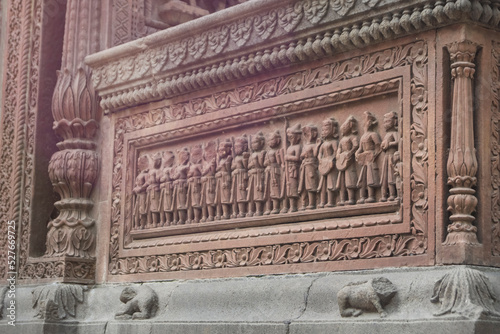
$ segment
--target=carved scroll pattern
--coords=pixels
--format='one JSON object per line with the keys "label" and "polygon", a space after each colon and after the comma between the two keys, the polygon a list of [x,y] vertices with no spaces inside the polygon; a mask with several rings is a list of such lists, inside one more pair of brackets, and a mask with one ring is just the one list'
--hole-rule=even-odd
{"label": "carved scroll pattern", "polygon": [[31,219],[31,203],[32,197],[34,144],[35,121],[38,111],[37,107],[38,87],[39,73],[40,47],[40,37],[42,21],[42,11],[41,4],[38,0],[34,7],[35,13],[33,24],[33,40],[31,41],[30,72],[29,77],[32,84],[29,95],[28,106],[27,135],[25,153],[24,182],[25,187],[24,200],[20,230],[19,231],[20,238],[19,257],[19,272],[21,277],[24,270],[28,256],[29,232],[29,226]]}
{"label": "carved scroll pattern", "polygon": [[[5,76],[5,85],[4,106],[2,114],[2,155],[0,161],[2,176],[0,180],[0,216],[3,222],[14,219],[17,225],[21,225],[18,230],[18,239],[20,243],[19,264],[21,268],[27,257],[29,213],[33,172],[33,134],[36,106],[39,53],[39,45],[41,18],[41,3],[37,1],[23,6],[23,1],[14,1],[10,3],[9,22],[9,37],[6,46],[8,59]],[[0,251],[0,273],[7,273],[6,266],[7,224],[1,224]],[[22,190],[23,178],[25,186]],[[25,165],[23,170],[23,160]]]}
{"label": "carved scroll pattern", "polygon": [[500,256],[500,86],[499,82],[500,76],[500,43],[493,43],[492,54],[492,58],[493,58],[491,70],[492,78],[491,77],[492,83],[491,125],[492,129],[491,136],[491,166],[492,188],[491,208],[492,220],[492,255],[496,256]]}
{"label": "carved scroll pattern", "polygon": [[[346,80],[367,74],[377,72],[396,67],[408,65],[411,58],[420,62],[426,58],[423,41],[417,43],[375,53],[368,56],[355,57],[348,60],[298,72],[282,77],[274,78],[238,88],[191,100],[186,102],[160,108],[150,111],[157,117],[162,117],[157,121],[162,123],[196,116],[271,98],[325,85],[333,82]],[[426,93],[419,89],[412,93],[415,99],[421,96],[426,99]],[[419,79],[418,87],[422,88],[422,84]],[[417,107],[422,110],[422,102]]]}
{"label": "carved scroll pattern", "polygon": [[[228,267],[269,265],[319,261],[331,261],[425,254],[427,247],[427,211],[428,207],[427,188],[428,151],[427,142],[427,46],[423,41],[407,45],[371,54],[366,56],[328,65],[326,69],[334,69],[335,76],[328,74],[318,79],[318,69],[310,70],[316,74],[312,78],[304,75],[310,71],[304,71],[282,78],[274,79],[268,82],[281,82],[283,86],[278,95],[301,90],[392,68],[410,65],[412,70],[411,100],[412,108],[411,141],[412,161],[411,188],[412,216],[411,225],[412,233],[407,235],[388,235],[372,237],[274,245],[263,247],[254,247],[154,256],[119,258],[119,225],[121,220],[122,180],[124,137],[126,133],[146,128],[176,119],[194,117],[198,113],[186,113],[184,108],[171,108],[176,111],[173,118],[158,109],[118,120],[115,126],[112,196],[110,252],[110,260],[109,269],[111,274],[124,274],[222,268]],[[222,109],[231,107],[231,103],[224,103],[219,107]],[[290,80],[295,76],[301,77],[304,81]],[[261,92],[254,96],[259,99],[266,95]],[[231,94],[236,94],[240,89],[234,89]],[[251,100],[240,100],[240,103],[247,103]],[[215,99],[214,95],[203,99]]]}

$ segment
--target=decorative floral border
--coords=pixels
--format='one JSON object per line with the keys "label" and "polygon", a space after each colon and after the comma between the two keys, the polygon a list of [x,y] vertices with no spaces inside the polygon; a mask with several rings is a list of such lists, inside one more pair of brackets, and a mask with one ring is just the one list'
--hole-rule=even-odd
{"label": "decorative floral border", "polygon": [[[427,133],[427,114],[428,110],[427,91],[427,43],[420,41],[348,60],[326,65],[331,70],[342,68],[344,75],[336,76],[329,75],[323,76],[312,85],[297,85],[293,91],[298,91],[389,69],[404,66],[411,66],[411,113],[412,121],[410,129],[411,150],[412,154],[411,163],[411,233],[407,235],[390,235],[350,239],[344,239],[296,244],[284,244],[261,247],[238,248],[226,250],[212,250],[203,252],[121,258],[119,252],[119,235],[120,231],[122,187],[124,134],[175,120],[197,116],[191,113],[179,113],[173,118],[162,109],[156,110],[118,119],[115,125],[112,194],[109,271],[111,275],[157,271],[166,272],[174,270],[194,270],[227,267],[268,265],[317,261],[335,261],[343,259],[386,257],[425,254],[427,247],[427,212],[428,208],[427,187],[428,156]],[[294,83],[290,78],[299,76],[305,78],[306,74],[317,73],[311,77],[318,79],[319,67],[272,80]],[[220,109],[230,108],[232,104],[226,103]],[[233,96],[238,96],[238,88],[233,91]],[[266,98],[255,94],[256,99]],[[214,95],[203,99],[215,99]],[[240,100],[245,104],[251,100]]]}
{"label": "decorative floral border", "polygon": [[499,81],[500,77],[500,43],[494,42],[493,41],[492,48],[491,77],[492,86],[491,87],[492,96],[491,113],[491,164],[492,192],[491,196],[492,234],[492,243],[491,254],[494,256],[500,256],[500,85]]}

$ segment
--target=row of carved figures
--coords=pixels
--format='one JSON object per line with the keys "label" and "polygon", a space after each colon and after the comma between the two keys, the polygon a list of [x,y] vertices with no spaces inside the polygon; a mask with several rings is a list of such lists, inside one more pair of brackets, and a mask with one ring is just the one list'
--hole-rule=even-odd
{"label": "row of carved figures", "polygon": [[[275,214],[328,207],[390,201],[395,200],[400,196],[402,165],[398,149],[399,144],[398,117],[396,112],[390,112],[384,115],[385,135],[383,141],[376,130],[377,118],[369,111],[364,112],[364,132],[360,139],[357,134],[357,120],[351,115],[340,127],[340,141],[338,122],[333,118],[327,118],[322,122],[320,139],[317,126],[309,125],[301,127],[300,123],[286,129],[288,144],[286,148],[281,148],[282,139],[279,130],[268,135],[266,151],[266,138],[261,131],[250,138],[245,135],[219,142],[212,142],[178,150],[177,157],[170,151],[153,154],[151,158],[144,154],[138,158],[139,174],[136,178],[133,190],[133,228],[137,229]],[[382,159],[382,171],[380,174],[378,159]]]}

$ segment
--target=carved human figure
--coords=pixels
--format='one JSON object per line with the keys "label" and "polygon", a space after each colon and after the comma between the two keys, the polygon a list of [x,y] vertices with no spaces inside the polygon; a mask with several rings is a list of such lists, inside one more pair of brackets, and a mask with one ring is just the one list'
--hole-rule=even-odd
{"label": "carved human figure", "polygon": [[147,221],[148,207],[147,200],[147,196],[149,165],[149,160],[147,156],[143,155],[138,158],[137,166],[140,171],[135,180],[135,185],[133,189],[133,229],[143,229],[146,225]]}
{"label": "carved human figure", "polygon": [[316,209],[316,198],[319,180],[318,165],[318,153],[321,143],[318,137],[318,128],[314,125],[307,125],[303,127],[302,132],[305,140],[300,157],[302,161],[301,164],[300,171],[299,186],[298,191],[302,198],[302,206],[301,210],[310,209]]}
{"label": "carved human figure", "polygon": [[188,199],[188,184],[187,180],[190,167],[189,161],[190,159],[190,151],[185,147],[177,151],[177,165],[173,171],[174,187],[174,198],[176,211],[176,215],[175,219],[174,224],[185,224],[187,221]]}
{"label": "carved human figure", "polygon": [[286,196],[282,211],[283,213],[290,212],[294,212],[298,211],[298,203],[299,193],[298,189],[299,185],[301,154],[301,137],[302,133],[300,124],[296,124],[296,125],[287,129],[287,135],[290,145],[286,150],[285,159],[285,178],[284,193]]}
{"label": "carved human figure", "polygon": [[375,116],[370,111],[364,111],[364,129],[365,131],[360,140],[360,145],[355,155],[357,161],[361,166],[361,171],[358,179],[357,186],[360,191],[360,197],[357,203],[371,203],[375,202],[375,196],[376,190],[380,185],[379,170],[376,162],[377,158],[381,152],[381,140],[380,136],[377,132],[373,131],[378,123]]}
{"label": "carved human figure", "polygon": [[153,165],[148,174],[148,178],[147,199],[149,209],[147,226],[150,228],[160,226],[160,199],[161,195],[160,186],[160,181],[162,172],[161,170],[162,158],[160,153],[155,153],[152,158],[153,160]]}
{"label": "carved human figure", "polygon": [[231,188],[232,181],[231,176],[232,154],[231,156],[232,148],[232,144],[230,140],[225,141],[220,143],[218,150],[218,163],[216,167],[216,185],[217,207],[217,219],[230,219],[231,203]]}
{"label": "carved human figure", "polygon": [[401,161],[399,150],[393,153],[393,164],[395,172],[395,184],[397,192],[397,198],[400,199],[402,198],[402,190],[403,170],[403,164]]}
{"label": "carved human figure", "polygon": [[397,196],[395,169],[393,155],[398,150],[399,140],[400,140],[398,131],[398,114],[394,111],[384,114],[384,126],[386,133],[382,141],[381,146],[382,151],[385,153],[382,167],[381,192],[382,192],[380,201],[384,202],[388,200],[394,200]]}
{"label": "carved human figure", "polygon": [[264,164],[266,156],[266,151],[264,150],[265,138],[262,132],[258,132],[251,140],[251,144],[252,152],[249,159],[248,168],[249,179],[248,186],[248,200],[249,206],[247,216],[250,217],[254,215],[260,216],[264,213],[265,191],[265,166]]}
{"label": "carved human figure", "polygon": [[357,177],[356,172],[355,157],[355,153],[359,146],[359,140],[357,136],[357,121],[352,115],[341,125],[340,130],[342,137],[339,144],[336,156],[336,166],[339,172],[337,182],[337,189],[339,190],[340,200],[337,205],[351,205],[355,204],[355,194]]}
{"label": "carved human figure", "polygon": [[250,154],[248,151],[248,138],[244,135],[235,139],[234,148],[234,157],[231,168],[232,170],[232,183],[231,202],[235,204],[233,207],[233,218],[241,218],[246,216],[248,197],[248,165]]}
{"label": "carved human figure", "polygon": [[265,166],[265,191],[267,202],[267,208],[264,214],[276,214],[280,212],[280,204],[282,197],[282,171],[284,164],[284,154],[283,149],[280,148],[281,144],[281,136],[278,130],[270,134],[268,142],[270,147],[265,156],[264,164]]}
{"label": "carved human figure", "polygon": [[202,204],[201,200],[202,194],[201,188],[202,188],[201,178],[202,174],[202,163],[203,151],[201,145],[196,145],[191,148],[191,162],[187,176],[188,178],[188,215],[186,223],[199,223],[201,218]]}
{"label": "carved human figure", "polygon": [[164,166],[160,180],[161,198],[161,222],[162,226],[166,226],[171,225],[174,220],[173,193],[173,167],[175,156],[172,151],[168,151],[164,153]]}
{"label": "carved human figure", "polygon": [[202,176],[201,180],[202,184],[202,195],[201,202],[203,206],[202,211],[202,221],[213,221],[215,216],[216,204],[216,180],[215,176],[216,170],[216,152],[217,148],[216,143],[217,142],[211,141],[205,144],[203,152],[203,156],[204,160],[202,166]]}
{"label": "carved human figure", "polygon": [[333,207],[335,204],[335,197],[337,178],[337,172],[335,166],[336,155],[338,148],[338,122],[333,118],[327,118],[322,124],[321,136],[323,140],[318,153],[320,179],[318,187],[318,192],[320,195],[320,202],[318,206],[319,208],[328,207]]}

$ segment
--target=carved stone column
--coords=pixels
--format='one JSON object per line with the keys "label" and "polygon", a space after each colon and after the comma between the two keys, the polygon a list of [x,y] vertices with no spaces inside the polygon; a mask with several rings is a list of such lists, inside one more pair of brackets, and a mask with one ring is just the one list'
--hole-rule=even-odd
{"label": "carved stone column", "polygon": [[83,1],[68,0],[67,7],[62,66],[58,74],[58,79],[53,97],[52,112],[54,119],[53,129],[64,140],[57,145],[60,151],[53,155],[49,164],[49,175],[55,190],[61,198],[55,205],[60,214],[48,224],[46,257],[66,257],[92,259],[95,255],[95,245],[96,241],[95,220],[88,214],[93,205],[90,195],[97,177],[98,159],[94,138],[98,125],[96,119],[97,103],[90,75],[90,69],[82,62],[85,56],[98,50],[100,0]]}
{"label": "carved stone column", "polygon": [[453,81],[452,119],[450,148],[447,164],[448,184],[452,187],[447,201],[448,209],[451,213],[450,222],[447,228],[448,234],[445,241],[446,245],[462,244],[477,245],[477,228],[473,224],[475,217],[471,214],[475,211],[477,204],[477,199],[473,188],[476,184],[476,174],[478,166],[474,144],[473,119],[473,77],[475,70],[474,58],[478,47],[475,43],[467,41],[453,43],[447,46],[451,61],[451,73]]}

